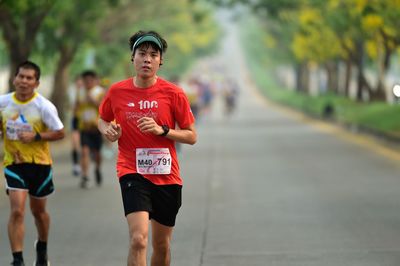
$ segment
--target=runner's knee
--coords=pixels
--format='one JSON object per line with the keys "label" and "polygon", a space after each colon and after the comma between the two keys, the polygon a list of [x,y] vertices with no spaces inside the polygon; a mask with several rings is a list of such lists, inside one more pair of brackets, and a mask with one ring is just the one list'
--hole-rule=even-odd
{"label": "runner's knee", "polygon": [[153,250],[158,253],[161,254],[168,254],[170,249],[170,244],[168,240],[167,239],[165,239],[160,240],[153,240],[152,244],[153,246]]}
{"label": "runner's knee", "polygon": [[13,222],[19,222],[23,221],[24,217],[24,210],[22,209],[16,208],[11,210],[10,217]]}
{"label": "runner's knee", "polygon": [[144,249],[147,247],[147,235],[139,233],[134,233],[131,237],[130,243],[131,249],[135,250],[139,250]]}
{"label": "runner's knee", "polygon": [[31,209],[32,215],[33,215],[35,219],[39,219],[40,220],[47,216],[47,212],[46,211],[42,209],[37,209],[33,208]]}

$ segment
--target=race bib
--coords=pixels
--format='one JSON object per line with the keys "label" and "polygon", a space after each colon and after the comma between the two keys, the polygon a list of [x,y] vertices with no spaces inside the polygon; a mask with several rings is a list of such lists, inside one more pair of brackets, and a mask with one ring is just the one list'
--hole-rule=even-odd
{"label": "race bib", "polygon": [[170,174],[171,172],[172,159],[168,148],[137,148],[136,151],[136,164],[137,172],[141,174]]}
{"label": "race bib", "polygon": [[27,123],[22,122],[17,120],[18,121],[11,120],[7,120],[6,125],[6,135],[8,139],[13,140],[19,140],[18,134],[21,132],[32,132],[33,130],[31,125]]}

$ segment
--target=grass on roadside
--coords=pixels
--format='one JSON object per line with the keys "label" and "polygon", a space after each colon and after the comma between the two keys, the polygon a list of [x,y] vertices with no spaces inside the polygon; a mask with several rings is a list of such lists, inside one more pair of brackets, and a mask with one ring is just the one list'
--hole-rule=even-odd
{"label": "grass on roadside", "polygon": [[[268,58],[273,51],[263,46],[262,36],[260,34],[260,28],[255,25],[246,25],[244,34],[252,36],[241,40],[251,40],[251,42],[243,42],[245,52],[251,76],[263,94],[271,100],[294,108],[302,111],[310,115],[322,118],[329,104],[333,109],[333,119],[341,123],[355,125],[375,131],[393,136],[400,137],[400,105],[391,105],[382,102],[364,103],[357,102],[344,97],[330,94],[322,95],[315,97],[280,87],[272,75],[271,65],[275,65],[276,61],[272,64]],[[259,47],[255,47],[255,43],[259,43]],[[247,23],[254,23],[250,19]],[[258,36],[259,40],[255,40]]]}

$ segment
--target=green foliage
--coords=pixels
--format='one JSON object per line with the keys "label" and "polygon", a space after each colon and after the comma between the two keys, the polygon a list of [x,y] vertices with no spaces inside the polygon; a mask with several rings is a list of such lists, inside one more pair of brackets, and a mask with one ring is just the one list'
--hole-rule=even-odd
{"label": "green foliage", "polygon": [[[145,2],[137,0],[128,1],[120,0],[88,0],[84,1],[74,0],[69,1],[39,0],[34,1],[26,0],[1,0],[0,9],[5,8],[9,9],[16,25],[23,25],[24,19],[42,10],[44,6],[51,7],[36,37],[32,58],[40,63],[45,73],[50,73],[54,70],[61,55],[70,54],[73,58],[71,73],[74,75],[84,68],[93,67],[103,75],[119,77],[131,72],[128,38],[139,29],[147,30],[151,29],[159,31],[167,40],[169,44],[169,48],[166,54],[166,63],[161,70],[166,76],[184,73],[198,56],[211,53],[216,50],[219,30],[213,17],[211,6],[203,1],[179,0],[164,0],[160,9],[160,3],[152,1]],[[94,53],[94,64],[88,64],[88,57]],[[12,33],[18,35],[24,36],[24,30],[20,26],[21,32]]]}
{"label": "green foliage", "polygon": [[101,18],[105,15],[106,11],[109,7],[109,0],[90,0],[84,1],[73,0],[69,1],[58,1],[54,6],[44,22],[38,37],[37,38],[36,52],[43,55],[53,61],[54,57],[54,53],[60,51],[61,47],[66,47],[70,49],[75,50],[84,43],[93,42],[98,38],[98,31],[96,26]]}
{"label": "green foliage", "polygon": [[[96,69],[102,75],[118,79],[132,73],[130,62],[130,51],[128,45],[128,39],[136,31],[142,29],[147,30],[151,29],[159,32],[168,40],[169,48],[165,56],[166,62],[162,69],[163,74],[169,76],[184,72],[198,55],[211,52],[216,45],[218,29],[212,17],[212,12],[208,6],[200,2],[190,3],[186,0],[173,1],[169,0],[163,2],[163,9],[159,9],[159,3],[150,2],[140,5],[135,1],[124,2],[103,14],[98,11],[91,11],[90,5],[99,5],[99,1],[80,2],[84,7],[70,3],[63,3],[59,4],[59,11],[70,15],[63,15],[55,12],[46,22],[47,31],[43,31],[47,39],[42,39],[41,43],[56,45],[68,41],[72,44],[79,44],[78,56],[72,66],[72,74],[78,73],[83,68],[91,67]],[[95,56],[94,65],[87,65],[85,57],[94,50]],[[52,54],[52,49],[45,45],[41,52]],[[64,17],[64,21],[60,23],[59,16]],[[78,19],[70,14],[77,14]],[[57,31],[61,37],[57,39]]]}
{"label": "green foliage", "polygon": [[349,0],[345,1],[339,0],[303,0],[299,1],[285,0],[266,0],[246,1],[236,0],[235,3],[244,3],[260,11],[256,12],[266,25],[265,30],[276,39],[277,47],[285,47],[294,52],[293,62],[302,61],[326,62],[335,58],[349,58],[361,51],[356,50],[356,42],[361,41],[367,45],[367,55],[374,60],[386,49],[394,50],[400,43],[400,31],[396,30],[400,27],[398,16],[400,9],[400,2],[396,0]]}
{"label": "green foliage", "polygon": [[[130,51],[128,45],[128,40],[131,35],[139,30],[154,30],[160,33],[168,42],[168,49],[164,56],[164,64],[161,69],[160,74],[167,77],[174,76],[181,76],[199,56],[215,51],[219,33],[218,27],[215,22],[212,16],[213,12],[208,5],[201,1],[191,2],[187,0],[165,0],[161,10],[158,3],[149,3],[140,7],[134,17],[131,12],[127,15],[125,20],[116,27],[111,30],[107,30],[102,35],[108,37],[96,45],[96,64],[102,69],[107,71],[102,72],[108,76],[112,76],[118,79],[122,75],[132,74],[132,68],[130,64]],[[133,10],[128,8],[129,4],[127,6],[123,6],[115,13],[111,13],[107,20],[109,24],[113,22],[117,23],[115,16],[118,11],[118,17],[124,17],[124,12],[120,9],[129,10]]]}
{"label": "green foliage", "polygon": [[261,92],[269,99],[302,111],[316,117],[324,117],[325,108],[329,105],[333,108],[334,119],[341,123],[361,126],[368,129],[387,134],[400,137],[400,104],[396,105],[391,105],[384,103],[359,103],[346,98],[331,94],[327,94],[322,96],[314,97],[293,91],[288,90],[279,85],[274,76],[274,63],[268,59],[274,51],[265,49],[264,53],[260,53],[260,49],[255,43],[262,43],[262,35],[256,34],[259,30],[255,21],[248,20],[246,24],[242,25],[241,34],[248,64],[252,78],[254,79]]}
{"label": "green foliage", "polygon": [[0,7],[6,9],[7,9],[11,12],[12,16],[16,23],[20,20],[21,21],[25,20],[24,16],[33,16],[44,8],[51,6],[57,1],[53,0],[37,0],[33,1],[29,0],[4,0],[0,1]]}
{"label": "green foliage", "polygon": [[349,104],[344,105],[336,104],[335,108],[338,110],[336,117],[338,121],[345,123],[360,125],[364,127],[388,133],[389,134],[394,135],[398,134],[400,137],[400,123],[399,121],[400,105],[390,105],[383,103],[373,103],[369,104],[361,103],[356,103],[352,102]]}
{"label": "green foliage", "polygon": [[[6,66],[7,62],[8,64],[8,59],[6,53],[2,53],[4,52],[0,53],[0,67]],[[0,40],[0,51],[6,51],[6,46],[5,42],[1,39]],[[1,29],[0,31],[0,36],[1,34]]]}

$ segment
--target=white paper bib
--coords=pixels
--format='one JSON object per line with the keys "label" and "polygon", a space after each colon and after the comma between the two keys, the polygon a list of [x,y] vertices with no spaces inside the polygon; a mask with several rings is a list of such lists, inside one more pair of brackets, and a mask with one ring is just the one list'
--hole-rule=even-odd
{"label": "white paper bib", "polygon": [[18,134],[21,132],[32,132],[33,130],[31,125],[27,123],[21,122],[17,120],[18,121],[11,120],[7,120],[6,125],[6,135],[8,139],[13,140],[19,140]]}
{"label": "white paper bib", "polygon": [[172,159],[168,148],[136,148],[136,164],[137,172],[141,174],[170,174],[171,172]]}

